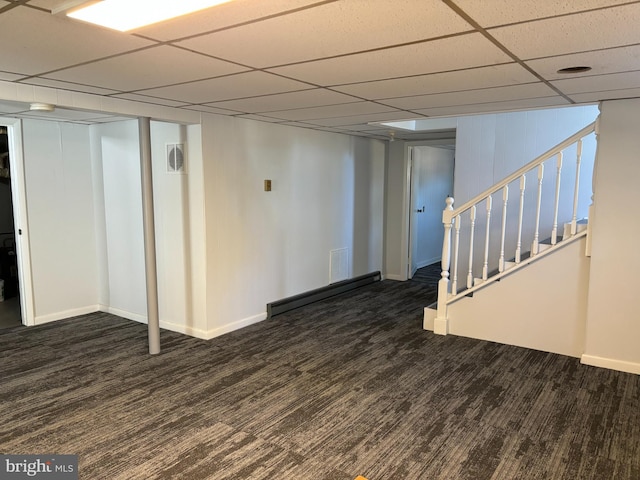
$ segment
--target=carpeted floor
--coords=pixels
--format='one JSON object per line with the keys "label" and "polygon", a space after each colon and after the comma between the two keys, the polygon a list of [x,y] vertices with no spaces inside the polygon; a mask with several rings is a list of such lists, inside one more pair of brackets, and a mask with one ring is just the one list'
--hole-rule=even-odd
{"label": "carpeted floor", "polygon": [[162,331],[163,352],[157,356],[146,355],[146,326],[102,313],[30,328],[19,327],[0,332],[0,453],[24,454],[35,453],[79,454],[81,479],[189,479],[352,480],[360,474],[370,480],[441,479],[640,479],[640,376],[583,366],[577,359],[453,336],[438,336],[420,329],[427,287],[419,282],[385,281],[293,311],[208,342]]}

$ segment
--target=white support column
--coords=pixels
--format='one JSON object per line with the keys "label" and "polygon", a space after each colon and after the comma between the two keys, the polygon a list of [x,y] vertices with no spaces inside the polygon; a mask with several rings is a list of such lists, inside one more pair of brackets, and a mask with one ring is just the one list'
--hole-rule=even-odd
{"label": "white support column", "polygon": [[138,119],[139,131],[141,176],[142,192],[143,220],[145,260],[146,286],[149,354],[160,354],[160,336],[157,279],[154,210],[152,176],[150,120],[147,116]]}
{"label": "white support column", "polygon": [[450,260],[451,232],[453,220],[453,204],[454,200],[451,196],[446,199],[446,206],[442,216],[444,228],[444,233],[442,259],[442,271],[438,286],[437,315],[434,321],[434,334],[446,335],[448,331],[447,304],[449,289],[449,274]]}

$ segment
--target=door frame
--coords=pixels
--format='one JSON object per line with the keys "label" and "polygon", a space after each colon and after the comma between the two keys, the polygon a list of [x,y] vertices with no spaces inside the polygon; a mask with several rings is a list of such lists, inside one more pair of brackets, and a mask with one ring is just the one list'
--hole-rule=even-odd
{"label": "door frame", "polygon": [[[435,147],[450,144],[456,140],[449,137],[446,138],[406,142],[404,143],[404,156],[405,178],[403,202],[403,226],[401,240],[402,274],[400,280],[410,280],[409,273],[411,269],[412,252],[411,239],[411,226],[412,204],[411,192],[413,179],[412,177],[413,167],[411,152],[413,147],[426,146],[431,146]],[[454,178],[455,176],[455,162],[454,164]],[[455,197],[455,192],[451,192],[451,194]],[[446,205],[443,204],[443,211]]]}
{"label": "door frame", "polygon": [[7,127],[9,146],[9,163],[11,175],[11,186],[16,244],[16,251],[19,287],[19,296],[21,309],[22,325],[31,326],[35,325],[35,319],[29,235],[27,212],[26,189],[23,150],[22,119],[0,117],[0,124]]}

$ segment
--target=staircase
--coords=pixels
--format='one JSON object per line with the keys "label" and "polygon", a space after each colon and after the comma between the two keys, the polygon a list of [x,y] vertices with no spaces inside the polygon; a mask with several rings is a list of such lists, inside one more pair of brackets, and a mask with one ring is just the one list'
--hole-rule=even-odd
{"label": "staircase", "polygon": [[[454,198],[447,198],[443,216],[444,232],[441,279],[438,284],[438,301],[424,310],[424,328],[443,335],[451,333],[578,356],[580,338],[573,338],[561,345],[546,345],[530,338],[548,336],[548,329],[557,329],[564,335],[580,336],[584,327],[570,309],[578,301],[586,300],[587,289],[576,276],[588,268],[588,257],[590,253],[588,216],[592,208],[592,172],[596,155],[583,158],[583,142],[595,143],[597,120],[579,131],[474,198],[454,209]],[[569,303],[564,314],[555,314],[553,309],[549,309],[550,323],[535,311],[543,302]],[[520,298],[522,305],[511,305],[512,298]],[[499,290],[510,298],[495,297]],[[525,273],[532,264],[536,264],[533,272]],[[581,284],[577,291],[568,284]],[[557,291],[546,291],[551,284]],[[570,326],[564,325],[568,315]],[[557,293],[560,298],[553,300]]]}

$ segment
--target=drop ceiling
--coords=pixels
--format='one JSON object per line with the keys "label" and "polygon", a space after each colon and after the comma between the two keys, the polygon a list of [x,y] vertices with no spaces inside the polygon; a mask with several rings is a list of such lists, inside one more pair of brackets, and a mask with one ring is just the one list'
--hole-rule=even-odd
{"label": "drop ceiling", "polygon": [[[108,30],[50,13],[67,0],[0,0],[0,82],[38,86],[190,110],[378,138],[388,138],[389,127],[372,124],[378,122],[592,103],[602,100],[640,96],[640,1],[586,0],[564,2],[541,0],[236,0],[201,12],[126,33]],[[58,109],[56,115],[82,123],[106,121],[115,117],[93,112],[77,112]],[[0,114],[33,115],[25,105],[0,100]],[[563,75],[556,72],[563,67],[592,66],[589,72]],[[419,132],[398,131],[395,138],[416,139]]]}

